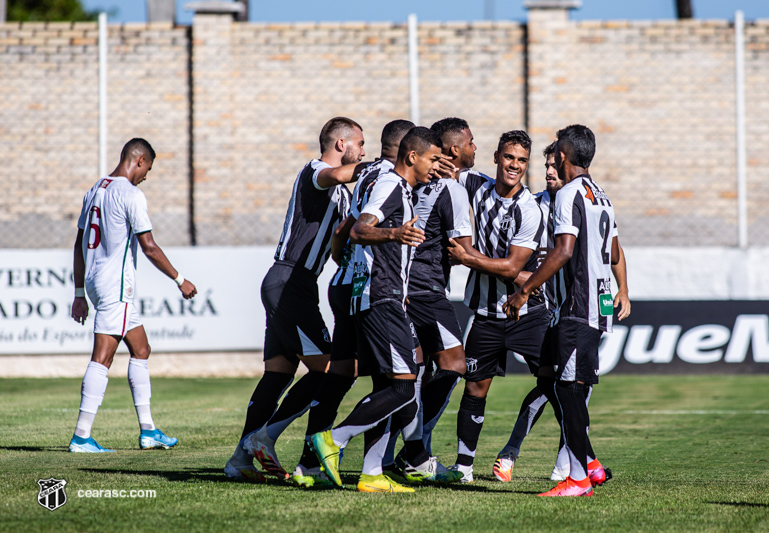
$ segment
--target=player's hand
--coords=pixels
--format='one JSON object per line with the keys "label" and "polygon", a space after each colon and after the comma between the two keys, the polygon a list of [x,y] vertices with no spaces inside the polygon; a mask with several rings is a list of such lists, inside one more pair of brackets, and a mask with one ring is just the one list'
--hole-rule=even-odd
{"label": "player's hand", "polygon": [[419,246],[425,239],[425,234],[421,229],[413,227],[419,216],[415,215],[413,219],[406,223],[402,226],[394,230],[395,241],[415,247]]}
{"label": "player's hand", "polygon": [[[528,280],[532,276],[533,272],[525,271],[520,271],[517,277],[515,278],[514,282],[519,288],[523,286]],[[532,295],[539,295],[540,291],[540,286],[532,290]]]}
{"label": "player's hand", "polygon": [[439,163],[436,173],[438,177],[443,178],[458,179],[458,173],[459,169],[451,162],[451,158],[447,155],[443,154]]}
{"label": "player's hand", "polygon": [[628,295],[627,291],[619,291],[615,297],[614,302],[614,309],[620,308],[619,312],[617,316],[618,320],[620,321],[629,316],[631,312],[631,304]]}
{"label": "player's hand", "polygon": [[508,317],[518,321],[519,319],[519,311],[529,298],[520,290],[509,297],[507,301],[503,305],[503,309]]}
{"label": "player's hand", "polygon": [[184,299],[190,299],[194,297],[197,293],[195,285],[190,281],[185,279],[185,280],[179,288],[183,295]]}
{"label": "player's hand", "polygon": [[451,265],[459,265],[464,264],[463,261],[468,255],[464,247],[459,244],[452,238],[449,239],[449,244],[447,249],[449,258]]}
{"label": "player's hand", "polygon": [[76,322],[80,324],[84,324],[88,315],[89,307],[87,301],[85,297],[75,297],[72,305],[72,309],[71,316]]}

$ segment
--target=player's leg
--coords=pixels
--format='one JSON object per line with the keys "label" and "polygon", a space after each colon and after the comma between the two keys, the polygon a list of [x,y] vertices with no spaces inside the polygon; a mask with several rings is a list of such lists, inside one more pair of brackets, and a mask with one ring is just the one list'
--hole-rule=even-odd
{"label": "player's leg", "polygon": [[514,464],[518,457],[522,443],[542,413],[548,401],[546,396],[540,391],[538,387],[534,387],[523,400],[519,413],[510,437],[504,448],[499,452],[493,468],[493,474],[499,481],[508,482],[512,481],[512,472]]}
{"label": "player's leg", "polygon": [[383,472],[382,463],[382,457],[389,438],[391,418],[381,422],[373,428],[364,433],[364,457],[362,471],[357,486],[358,492],[393,492],[404,493],[415,492],[412,488],[404,486],[395,481]]}

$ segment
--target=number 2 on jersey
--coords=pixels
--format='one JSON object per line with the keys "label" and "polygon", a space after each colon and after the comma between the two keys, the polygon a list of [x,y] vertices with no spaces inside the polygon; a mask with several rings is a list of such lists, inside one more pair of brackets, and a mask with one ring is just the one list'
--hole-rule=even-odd
{"label": "number 2 on jersey", "polygon": [[611,252],[609,246],[611,246],[609,237],[611,233],[610,223],[610,219],[607,211],[602,211],[599,223],[600,229],[600,233],[603,239],[602,252],[602,258],[603,264],[607,265],[610,264]]}

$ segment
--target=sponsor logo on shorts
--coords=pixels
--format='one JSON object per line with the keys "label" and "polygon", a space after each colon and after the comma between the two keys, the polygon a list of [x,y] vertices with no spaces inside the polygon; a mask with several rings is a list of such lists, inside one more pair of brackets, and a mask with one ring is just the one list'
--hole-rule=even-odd
{"label": "sponsor logo on shorts", "polygon": [[477,363],[478,363],[477,359],[473,358],[467,358],[466,360],[467,372],[469,373],[473,373],[477,371]]}
{"label": "sponsor logo on shorts", "polygon": [[37,480],[40,489],[37,500],[40,505],[51,511],[53,511],[63,506],[67,501],[67,497],[64,488],[68,483],[63,479],[58,479],[51,478],[43,480]]}

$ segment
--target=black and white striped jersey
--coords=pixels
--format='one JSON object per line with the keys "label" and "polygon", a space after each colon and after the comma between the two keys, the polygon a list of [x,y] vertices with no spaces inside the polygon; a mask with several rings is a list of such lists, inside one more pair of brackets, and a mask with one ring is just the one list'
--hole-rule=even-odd
{"label": "black and white striped jersey", "polygon": [[[410,246],[393,241],[377,245],[356,245],[353,266],[353,285],[351,305],[351,312],[355,314],[385,301],[397,301],[404,305],[407,292],[409,272],[413,250]],[[369,214],[375,216],[379,221],[375,226],[379,228],[395,228],[401,226],[413,218],[412,191],[408,183],[393,170],[376,179],[363,198],[360,208],[360,215]]]}
{"label": "black and white striped jersey", "polygon": [[[554,248],[554,209],[555,205],[554,198],[547,190],[545,190],[534,195],[536,201],[540,207],[545,224],[545,228],[536,251],[536,263],[534,270],[542,263],[548,252]],[[563,277],[563,268],[543,285],[542,289],[544,292],[547,308],[553,310],[556,306],[558,301],[562,301],[565,297],[565,287]],[[527,268],[525,270],[533,272]],[[558,298],[556,294],[560,295]]]}
{"label": "black and white striped jersey", "polygon": [[[384,175],[395,167],[390,161],[383,159],[378,159],[367,164],[360,169],[350,202],[350,210],[342,218],[343,221],[348,214],[357,219],[360,215],[360,205],[371,185],[380,175]],[[352,263],[354,252],[356,245],[352,244],[348,239],[340,265],[331,280],[330,285],[334,286],[339,285],[348,285],[352,282],[353,274]]]}
{"label": "black and white striped jersey", "polygon": [[317,177],[320,171],[326,168],[332,168],[327,163],[314,159],[307,164],[297,176],[289,203],[283,229],[274,259],[280,262],[307,269],[317,276],[321,273],[330,253],[331,236],[345,213],[349,211],[349,192],[344,185],[338,185],[325,189],[317,185]]}
{"label": "black and white striped jersey", "polygon": [[425,231],[425,241],[416,248],[409,277],[408,295],[414,295],[429,293],[440,293],[448,295],[448,285],[451,267],[448,255],[449,238],[472,236],[469,205],[467,194],[461,185],[452,179],[433,178],[429,183],[416,185],[413,192],[417,200],[414,209],[418,218],[414,226]]}
{"label": "black and white striped jersey", "polygon": [[[510,199],[500,197],[495,190],[495,180],[481,173],[466,169],[459,175],[459,183],[466,189],[474,216],[477,236],[474,247],[482,254],[493,259],[507,257],[511,245],[537,250],[544,229],[543,218],[539,207],[528,189],[524,186]],[[485,316],[502,319],[507,318],[502,306],[516,290],[516,285],[511,281],[471,270],[466,287],[464,304],[476,313]],[[519,312],[521,316],[527,313],[529,309],[544,304],[544,298],[540,293],[532,296]]]}
{"label": "black and white striped jersey", "polygon": [[576,240],[572,257],[563,268],[565,287],[565,297],[558,302],[551,324],[555,325],[561,320],[572,320],[586,324],[593,328],[608,332],[612,331],[613,303],[611,291],[611,256],[612,240],[617,234],[614,211],[608,196],[587,174],[574,179],[557,192],[555,203],[555,221],[554,235],[567,233],[575,236]]}

